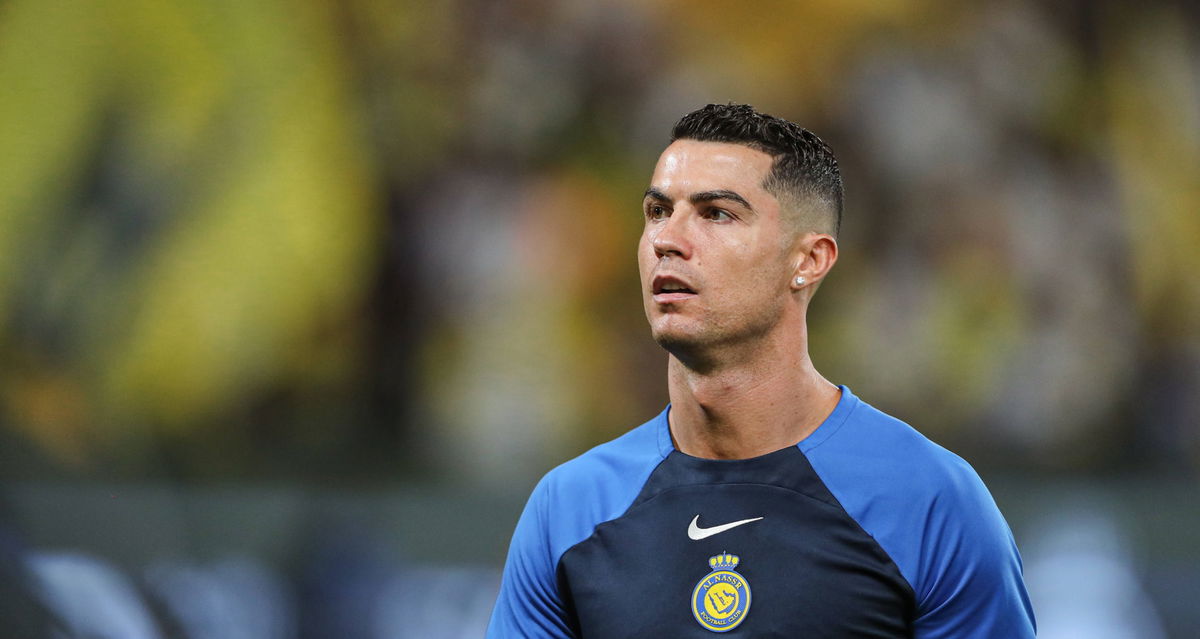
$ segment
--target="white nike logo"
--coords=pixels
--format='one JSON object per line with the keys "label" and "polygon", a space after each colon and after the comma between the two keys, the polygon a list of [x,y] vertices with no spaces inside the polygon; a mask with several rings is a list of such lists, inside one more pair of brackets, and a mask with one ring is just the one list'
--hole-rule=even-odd
{"label": "white nike logo", "polygon": [[688,535],[691,540],[701,540],[706,538],[729,530],[738,526],[763,519],[763,517],[759,517],[741,520],[728,523],[707,528],[702,528],[698,524],[699,515],[696,515],[689,525],[688,530]]}

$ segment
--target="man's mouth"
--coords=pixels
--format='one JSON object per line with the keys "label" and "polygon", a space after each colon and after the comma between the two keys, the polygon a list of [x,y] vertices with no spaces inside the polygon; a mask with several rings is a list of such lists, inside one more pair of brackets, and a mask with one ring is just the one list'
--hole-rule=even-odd
{"label": "man's mouth", "polygon": [[659,303],[666,303],[680,301],[693,297],[697,294],[690,284],[679,278],[672,276],[656,276],[652,283],[652,292],[654,300]]}

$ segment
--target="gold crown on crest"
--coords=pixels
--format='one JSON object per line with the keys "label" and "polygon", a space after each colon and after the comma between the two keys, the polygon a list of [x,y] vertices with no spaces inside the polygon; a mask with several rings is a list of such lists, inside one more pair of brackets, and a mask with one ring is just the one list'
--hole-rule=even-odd
{"label": "gold crown on crest", "polygon": [[722,553],[712,557],[709,560],[710,567],[714,570],[723,569],[732,569],[736,567],[741,559],[738,556],[729,554],[726,552],[722,552]]}

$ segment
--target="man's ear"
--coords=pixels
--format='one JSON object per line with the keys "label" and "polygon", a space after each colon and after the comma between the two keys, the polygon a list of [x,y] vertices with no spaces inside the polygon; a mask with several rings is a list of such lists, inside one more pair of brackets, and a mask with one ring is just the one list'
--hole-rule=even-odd
{"label": "man's ear", "polygon": [[809,287],[813,288],[821,282],[837,261],[838,253],[838,247],[836,239],[831,234],[810,232],[803,235],[798,243],[794,262],[796,266],[794,270],[791,285],[793,290],[799,290]]}

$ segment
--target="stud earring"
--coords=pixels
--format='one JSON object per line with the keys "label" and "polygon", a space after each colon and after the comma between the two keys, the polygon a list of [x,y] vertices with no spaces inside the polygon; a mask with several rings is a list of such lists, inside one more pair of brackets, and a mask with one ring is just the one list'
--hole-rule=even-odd
{"label": "stud earring", "polygon": [[798,276],[795,278],[795,282],[797,286],[803,286],[805,282],[805,280],[803,276]]}

